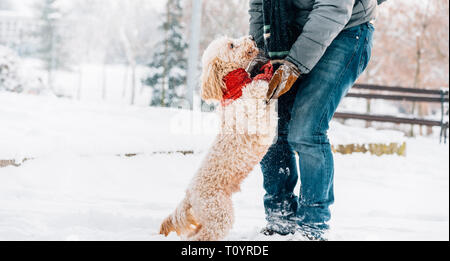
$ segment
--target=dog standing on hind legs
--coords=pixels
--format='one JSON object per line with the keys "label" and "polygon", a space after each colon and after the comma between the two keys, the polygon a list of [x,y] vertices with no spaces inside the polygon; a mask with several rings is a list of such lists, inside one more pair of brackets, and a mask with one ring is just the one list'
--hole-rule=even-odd
{"label": "dog standing on hind legs", "polygon": [[278,120],[275,103],[266,103],[269,87],[269,81],[273,74],[273,69],[270,63],[263,67],[264,72],[252,79],[245,70],[254,57],[259,53],[254,41],[249,37],[234,39],[223,37],[212,42],[206,50],[202,59],[203,70],[202,75],[202,98],[206,101],[217,101],[221,102],[219,113],[222,120],[220,131],[213,144],[186,192],[185,197],[173,213],[162,222],[160,232],[166,236],[172,232],[186,236],[188,240],[199,241],[211,241],[223,239],[232,228],[234,216],[232,202],[232,194],[240,190],[240,184],[259,163],[266,154],[276,135]]}

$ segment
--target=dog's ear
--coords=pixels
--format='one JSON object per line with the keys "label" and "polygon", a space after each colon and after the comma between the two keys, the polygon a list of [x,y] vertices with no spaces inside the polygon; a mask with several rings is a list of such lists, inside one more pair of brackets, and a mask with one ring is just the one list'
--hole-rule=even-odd
{"label": "dog's ear", "polygon": [[211,100],[221,101],[223,98],[223,92],[226,88],[225,84],[222,78],[223,70],[222,66],[223,62],[217,58],[213,60],[213,61],[206,65],[204,65],[201,80],[202,99],[206,101]]}

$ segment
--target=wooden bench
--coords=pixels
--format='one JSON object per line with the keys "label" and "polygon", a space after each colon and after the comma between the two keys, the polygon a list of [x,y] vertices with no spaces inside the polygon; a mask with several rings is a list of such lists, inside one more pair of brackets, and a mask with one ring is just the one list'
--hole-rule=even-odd
{"label": "wooden bench", "polygon": [[[369,114],[349,113],[337,112],[333,117],[340,119],[354,119],[367,121],[384,122],[402,124],[406,124],[435,127],[436,126],[441,127],[440,141],[446,143],[447,137],[447,132],[449,128],[449,122],[444,120],[446,115],[448,115],[448,108],[445,112],[445,104],[449,104],[449,90],[447,89],[436,90],[401,87],[393,87],[376,85],[360,84],[356,84],[352,89],[353,91],[349,92],[346,97],[351,98],[378,99],[396,101],[420,102],[431,103],[437,103],[441,104],[441,121],[416,118],[414,117],[409,118],[403,117],[399,117],[388,115],[375,115]],[[366,93],[368,91],[375,91],[384,92],[388,94],[380,94]],[[361,90],[366,92],[355,92],[355,90]]]}

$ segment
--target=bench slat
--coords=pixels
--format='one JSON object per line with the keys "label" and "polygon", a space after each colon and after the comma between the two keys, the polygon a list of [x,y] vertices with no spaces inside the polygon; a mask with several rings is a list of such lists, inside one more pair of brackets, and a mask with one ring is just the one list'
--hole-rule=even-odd
{"label": "bench slat", "polygon": [[411,124],[427,126],[441,126],[441,122],[439,121],[428,120],[412,118],[404,118],[385,115],[371,115],[351,113],[347,113],[337,112],[334,116],[335,118],[346,119],[353,119],[369,121],[382,122],[386,122],[404,124]]}
{"label": "bench slat", "polygon": [[[360,93],[348,93],[345,97],[354,98],[375,99],[392,100],[403,101],[422,102],[437,103],[441,103],[442,101],[440,97],[423,97],[417,96],[395,95],[374,94]],[[444,97],[444,101],[448,103],[449,101],[449,97],[445,98]]]}
{"label": "bench slat", "polygon": [[[390,86],[371,85],[369,84],[356,84],[352,87],[355,89],[375,90],[382,91],[399,92],[408,93],[423,94],[436,95],[440,96],[441,94],[441,90],[421,89],[404,87]],[[445,90],[445,94],[448,96],[449,92],[448,90]]]}

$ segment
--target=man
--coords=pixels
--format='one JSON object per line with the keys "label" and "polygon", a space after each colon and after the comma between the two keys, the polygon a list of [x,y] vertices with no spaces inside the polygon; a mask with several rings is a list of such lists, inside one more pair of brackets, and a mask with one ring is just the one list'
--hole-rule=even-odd
{"label": "man", "polygon": [[[374,29],[371,23],[376,17],[377,5],[386,0],[355,0],[250,0],[250,32],[263,54],[256,58],[247,69],[251,73],[257,71],[268,59],[277,61],[280,66],[272,80],[268,97],[272,100],[278,99],[279,123],[278,138],[261,163],[266,193],[264,203],[268,224],[262,232],[267,235],[279,234],[284,235],[298,231],[311,240],[321,240],[329,227],[327,223],[331,217],[329,207],[334,201],[333,185],[334,173],[333,156],[327,134],[330,122],[340,102],[366,67],[370,59]],[[301,186],[298,198],[293,191],[298,181],[298,169],[299,167]]]}

